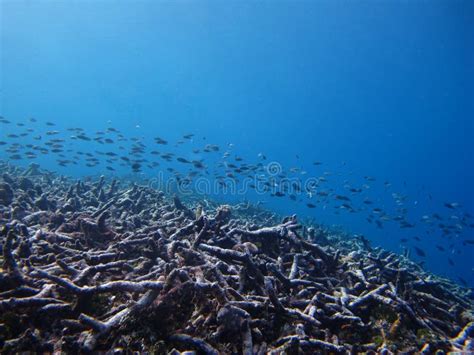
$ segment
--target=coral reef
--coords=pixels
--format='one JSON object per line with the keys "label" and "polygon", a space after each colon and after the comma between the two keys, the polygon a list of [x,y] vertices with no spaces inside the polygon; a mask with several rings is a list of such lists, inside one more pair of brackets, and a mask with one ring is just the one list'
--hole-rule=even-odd
{"label": "coral reef", "polygon": [[473,350],[473,306],[468,290],[427,272],[404,256],[371,247],[368,243],[319,226],[301,224],[295,216],[282,218],[250,204],[222,205],[196,196],[169,196],[144,184],[131,184],[126,181],[87,178],[77,181],[32,167],[26,170],[0,162],[0,169],[4,172],[0,188],[0,349],[4,352],[87,352],[92,351],[178,353],[191,350],[206,354],[229,353],[257,354],[278,353],[418,352],[431,353],[436,351]]}

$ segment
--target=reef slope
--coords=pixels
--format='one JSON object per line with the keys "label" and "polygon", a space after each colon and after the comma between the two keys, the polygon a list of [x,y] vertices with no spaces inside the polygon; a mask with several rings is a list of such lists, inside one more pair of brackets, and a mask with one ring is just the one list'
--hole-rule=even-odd
{"label": "reef slope", "polygon": [[193,350],[202,353],[346,353],[352,351],[430,352],[459,350],[472,351],[473,307],[468,290],[427,272],[404,256],[371,247],[366,241],[336,233],[319,226],[304,225],[294,216],[283,218],[249,204],[221,205],[195,196],[183,197],[169,196],[156,189],[124,180],[88,179],[77,181],[31,166],[28,170],[0,162],[3,175],[0,181],[0,349],[4,352],[34,351],[43,352],[131,351],[171,353]]}

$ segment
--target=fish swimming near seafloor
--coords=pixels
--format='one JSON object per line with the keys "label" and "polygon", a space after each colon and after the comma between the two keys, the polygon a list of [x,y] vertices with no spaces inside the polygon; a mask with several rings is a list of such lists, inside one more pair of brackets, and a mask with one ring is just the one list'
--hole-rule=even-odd
{"label": "fish swimming near seafloor", "polygon": [[426,257],[426,253],[421,249],[419,247],[413,246],[413,248],[418,256],[422,257]]}
{"label": "fish swimming near seafloor", "polygon": [[[300,178],[303,172],[310,174],[312,170],[304,170],[304,155],[298,155],[298,162],[288,162],[290,168],[281,168],[277,175],[269,176],[261,160],[267,160],[265,153],[259,153],[253,163],[238,151],[236,146],[230,143],[222,156],[216,157],[213,153],[204,158],[198,155],[195,160],[187,160],[185,150],[188,145],[190,154],[212,153],[221,150],[218,145],[208,144],[196,139],[194,133],[187,133],[180,136],[187,141],[185,145],[174,148],[175,141],[169,143],[170,152],[164,153],[150,149],[147,144],[148,140],[165,146],[169,142],[161,137],[129,136],[113,127],[98,129],[90,131],[80,127],[66,127],[56,130],[40,129],[36,119],[30,119],[7,126],[11,121],[1,117],[3,137],[10,138],[0,141],[0,146],[10,159],[22,161],[36,159],[44,155],[52,155],[51,160],[62,167],[79,164],[89,168],[99,168],[116,173],[127,167],[136,173],[144,169],[160,169],[171,172],[191,181],[200,176],[213,179],[219,176],[230,179],[239,184],[249,177],[259,182],[259,186],[247,183],[248,187],[262,193],[271,194],[274,187],[279,186],[280,191],[272,195],[286,201],[298,202],[310,209],[317,208],[311,197],[331,208],[332,213],[341,214],[366,212],[374,214],[366,218],[367,222],[383,228],[385,223],[389,226],[395,221],[400,228],[416,228],[416,233],[425,234],[417,228],[424,228],[432,234],[439,232],[446,242],[460,235],[462,239],[453,248],[460,253],[461,244],[466,247],[474,244],[473,239],[465,239],[466,230],[474,227],[470,215],[461,211],[461,205],[456,202],[444,202],[444,207],[452,211],[450,216],[443,212],[424,215],[416,226],[408,219],[409,213],[407,207],[411,204],[407,195],[391,191],[396,187],[394,183],[383,180],[378,184],[391,192],[386,194],[393,197],[396,206],[392,209],[383,198],[369,195],[370,191],[377,191],[377,178],[368,175],[364,176],[366,184],[361,185],[361,181],[354,182],[349,176],[353,173],[337,171],[324,172],[319,176],[309,177],[310,184],[304,185],[305,181]],[[183,173],[183,165],[175,166],[176,162],[186,164],[193,169]],[[335,183],[332,179],[343,175],[343,184]],[[108,151],[93,150],[108,143]],[[322,165],[320,161],[306,161],[315,166]],[[163,162],[152,161],[151,156],[162,158]],[[68,138],[65,132],[73,132],[74,136]],[[424,239],[417,236],[412,239],[420,242]],[[445,249],[444,244],[440,242],[438,250]],[[368,206],[376,204],[377,207],[370,211]],[[47,122],[46,126],[57,126],[52,122]],[[436,220],[443,221],[438,226],[434,225]],[[90,148],[83,149],[85,141]],[[285,179],[299,179],[290,181],[287,185]],[[344,191],[348,191],[349,197],[344,195]],[[325,183],[324,190],[318,190]],[[345,202],[339,205],[338,200]],[[36,140],[35,145],[29,143]],[[347,165],[343,164],[338,169]]]}
{"label": "fish swimming near seafloor", "polygon": [[459,207],[460,205],[460,204],[456,202],[451,202],[453,203],[444,203],[444,206],[450,209],[455,209]]}

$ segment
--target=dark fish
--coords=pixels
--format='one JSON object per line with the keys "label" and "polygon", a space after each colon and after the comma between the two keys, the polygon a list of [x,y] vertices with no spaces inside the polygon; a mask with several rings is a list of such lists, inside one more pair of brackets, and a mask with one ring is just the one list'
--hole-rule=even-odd
{"label": "dark fish", "polygon": [[91,138],[90,138],[83,134],[79,134],[81,135],[77,135],[76,138],[86,141],[91,141]]}
{"label": "dark fish", "polygon": [[436,248],[440,251],[445,251],[445,248],[439,245],[436,245]]}
{"label": "dark fish", "polygon": [[193,166],[198,169],[204,169],[205,167],[201,161],[197,161],[196,160],[192,161]]}
{"label": "dark fish", "polygon": [[400,223],[400,228],[413,228],[416,226],[413,224],[409,223],[405,221],[404,221]]}
{"label": "dark fish", "polygon": [[426,253],[421,249],[415,246],[413,248],[418,256],[422,257],[426,257]]}
{"label": "dark fish", "polygon": [[209,152],[216,152],[220,150],[219,146],[211,144],[207,144],[204,149],[204,151]]}
{"label": "dark fish", "polygon": [[133,163],[131,166],[133,171],[136,172],[140,171],[141,167],[141,164],[137,163]]}
{"label": "dark fish", "polygon": [[339,207],[344,208],[352,212],[354,212],[355,211],[352,206],[346,203],[344,203]]}
{"label": "dark fish", "polygon": [[448,258],[448,261],[449,265],[454,266],[455,264],[451,258]]}
{"label": "dark fish", "polygon": [[157,145],[158,144],[165,145],[169,143],[165,140],[159,137],[155,137],[155,141]]}
{"label": "dark fish", "polygon": [[452,203],[444,203],[444,206],[450,209],[457,209],[455,208],[459,207],[459,203],[454,202]]}
{"label": "dark fish", "polygon": [[186,159],[181,157],[177,157],[177,161],[183,163],[190,163],[190,161]]}
{"label": "dark fish", "polygon": [[314,208],[317,206],[311,203],[307,203],[307,207],[310,208]]}

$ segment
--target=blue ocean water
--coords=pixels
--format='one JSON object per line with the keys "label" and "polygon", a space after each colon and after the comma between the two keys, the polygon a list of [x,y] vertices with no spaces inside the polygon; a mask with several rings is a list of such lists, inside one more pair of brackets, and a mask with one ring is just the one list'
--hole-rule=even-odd
{"label": "blue ocean water", "polygon": [[[194,133],[193,145],[217,144],[221,153],[228,150],[248,163],[277,164],[303,181],[311,177],[324,177],[329,181],[321,183],[314,196],[302,191],[295,200],[250,191],[245,195],[220,197],[235,200],[263,201],[265,207],[281,213],[313,218],[320,223],[340,226],[350,234],[363,234],[375,244],[401,253],[403,245],[420,247],[427,254],[424,258],[412,253],[414,260],[425,260],[428,269],[456,280],[460,277],[474,286],[473,246],[462,241],[474,239],[474,199],[474,142],[474,5],[473,1],[387,2],[368,1],[232,2],[155,2],[149,1],[57,2],[3,1],[0,5],[1,85],[0,114],[14,123],[25,122],[37,132],[46,130],[44,121],[55,122],[58,130],[78,126],[91,133],[112,126],[129,136],[143,137],[151,142],[155,135],[174,143],[184,134]],[[100,166],[91,170],[80,164],[62,167],[49,155],[38,158],[42,166],[71,175],[130,173],[130,169],[120,167],[112,173]],[[203,153],[194,154],[183,145],[174,149],[187,159],[207,159],[208,163],[217,163],[221,157],[209,158]],[[1,125],[0,141],[10,140],[6,135],[24,129]],[[393,218],[403,213],[414,226],[403,229]],[[344,201],[335,199],[337,194],[348,197],[356,212],[340,207]],[[144,169],[143,174],[154,177],[163,166],[182,167],[174,162],[154,169]],[[318,198],[317,191],[330,191],[331,198]],[[387,214],[379,227],[380,215],[373,208],[379,208]],[[441,224],[453,226],[445,236]],[[78,142],[82,149],[92,148],[88,142]],[[460,205],[452,209],[444,205],[454,202]],[[363,189],[362,193],[351,193],[350,188]],[[0,158],[8,158],[7,153],[0,149]],[[39,122],[28,123],[31,116]],[[423,221],[426,215],[432,225]]]}

